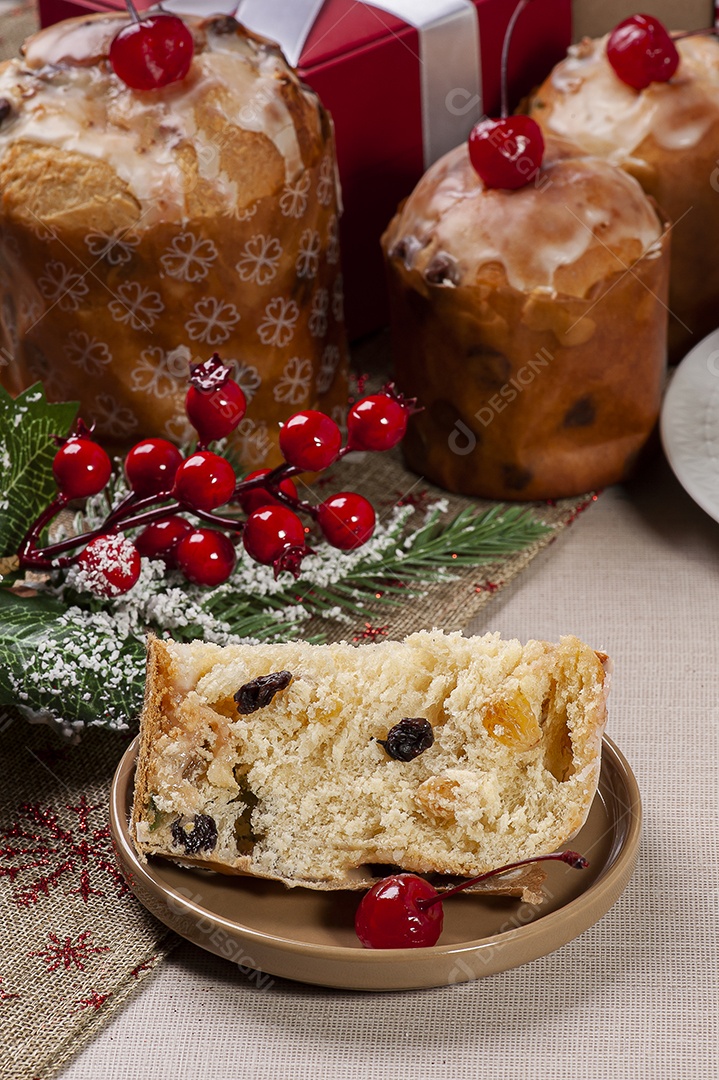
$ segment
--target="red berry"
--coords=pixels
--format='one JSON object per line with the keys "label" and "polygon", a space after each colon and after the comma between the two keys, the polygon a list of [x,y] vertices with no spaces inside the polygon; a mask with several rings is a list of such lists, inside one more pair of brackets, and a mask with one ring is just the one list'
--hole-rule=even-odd
{"label": "red berry", "polygon": [[110,63],[116,75],[129,87],[136,90],[153,90],[183,79],[188,73],[193,56],[194,44],[192,34],[182,20],[174,15],[159,13],[141,19],[122,28],[111,42],[109,53]]}
{"label": "red berry", "polygon": [[170,567],[176,566],[176,547],[179,542],[193,527],[188,521],[179,516],[171,516],[149,524],[135,539],[134,543],[141,556],[151,559],[161,559]]}
{"label": "red berry", "polygon": [[183,459],[177,447],[168,441],[160,438],[155,438],[138,442],[128,453],[125,460],[125,472],[128,482],[135,493],[141,497],[171,492],[176,472]]}
{"label": "red berry", "polygon": [[379,881],[363,897],[356,912],[355,927],[358,938],[365,947],[373,949],[431,947],[437,943],[443,928],[443,911],[441,901],[423,909],[416,901],[430,899],[438,895],[431,883],[416,875],[407,873],[392,875]]}
{"label": "red berry", "polygon": [[471,131],[468,144],[470,160],[475,170],[487,188],[517,189],[523,187],[533,179],[542,163],[544,152],[544,141],[540,127],[532,118],[522,115],[497,119],[486,119],[479,122]]}
{"label": "red berry", "polygon": [[679,53],[664,25],[657,19],[649,15],[636,14],[620,23],[610,34],[607,44],[607,59],[621,81],[637,90],[642,90],[654,82],[668,82],[676,72],[679,62]]}
{"label": "red berry", "polygon": [[375,525],[375,514],[371,503],[361,495],[351,492],[341,492],[332,496],[319,505],[317,520],[327,541],[333,546],[343,550],[355,549],[366,543],[372,536]]}
{"label": "red berry", "polygon": [[182,462],[176,472],[173,494],[180,500],[192,508],[207,511],[215,509],[227,503],[233,494],[236,484],[235,472],[227,460],[213,452],[202,450],[194,453]]}
{"label": "red berry", "polygon": [[409,415],[408,407],[389,394],[381,393],[363,398],[352,406],[347,418],[348,430],[348,444],[352,450],[384,451],[390,449],[399,443],[405,434]]}
{"label": "red berry", "polygon": [[124,536],[117,534],[106,534],[91,540],[80,555],[77,564],[81,572],[80,583],[96,595],[104,597],[115,597],[129,591],[137,581],[141,568],[140,555],[133,543]]}
{"label": "red berry", "polygon": [[248,554],[256,561],[265,565],[272,565],[288,547],[304,547],[305,543],[304,527],[299,517],[289,508],[279,505],[271,505],[252,512],[247,519],[243,532],[243,543]]}
{"label": "red berry", "polygon": [[[249,515],[254,511],[268,505],[282,505],[276,498],[263,488],[259,487],[252,489],[241,496],[239,501],[245,513]],[[297,499],[298,495],[295,484],[289,479],[284,479],[279,486],[279,490],[292,498]],[[259,469],[249,474],[245,479],[252,480],[269,474],[271,469]]]}
{"label": "red berry", "polygon": [[290,417],[281,429],[279,438],[280,448],[287,462],[303,470],[319,471],[328,467],[337,459],[342,443],[342,437],[338,425],[324,413],[314,410],[306,410]]}
{"label": "red berry", "polygon": [[88,497],[99,493],[108,482],[111,472],[111,462],[105,451],[91,439],[82,437],[70,437],[56,452],[53,462],[53,474],[61,492],[71,499]]}
{"label": "red berry", "polygon": [[193,385],[189,388],[186,396],[185,407],[188,418],[197,431],[201,442],[205,443],[224,438],[236,428],[245,415],[246,407],[246,398],[238,383],[228,378],[223,384],[211,390],[202,390]]}
{"label": "red berry", "polygon": [[175,550],[175,556],[178,568],[189,581],[199,585],[216,586],[226,581],[230,576],[235,566],[236,556],[233,542],[223,533],[211,528],[202,528],[188,532],[179,542]]}

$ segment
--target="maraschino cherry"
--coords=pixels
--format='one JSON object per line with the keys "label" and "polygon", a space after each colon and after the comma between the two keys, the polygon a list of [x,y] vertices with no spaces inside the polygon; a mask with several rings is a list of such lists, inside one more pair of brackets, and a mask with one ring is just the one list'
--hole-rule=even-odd
{"label": "maraschino cherry", "polygon": [[659,20],[650,15],[636,14],[620,23],[610,34],[607,44],[607,59],[621,81],[637,90],[643,90],[653,82],[668,82],[676,72],[679,62],[679,53],[668,31]]}
{"label": "maraschino cherry", "polygon": [[185,78],[191,65],[194,49],[194,42],[191,32],[182,20],[174,15],[162,12],[140,17],[131,0],[126,1],[132,21],[121,29],[111,42],[109,53],[110,63],[116,75],[131,89],[147,91],[157,89]]}
{"label": "maraschino cherry", "polygon": [[538,861],[561,861],[575,869],[585,869],[589,864],[584,857],[573,851],[565,851],[523,860],[495,869],[440,893],[426,880],[414,874],[406,873],[390,875],[378,882],[363,896],[356,914],[355,927],[358,938],[366,948],[377,949],[429,947],[436,945],[443,928],[443,901],[473,885],[513,869]]}
{"label": "maraschino cherry", "polygon": [[531,0],[520,0],[509,22],[504,39],[501,63],[501,116],[497,119],[484,119],[475,126],[470,134],[468,147],[471,164],[487,188],[501,188],[515,190],[526,186],[534,177],[541,166],[544,153],[544,140],[539,126],[530,116],[508,116],[508,60],[509,48],[516,23],[524,9]]}

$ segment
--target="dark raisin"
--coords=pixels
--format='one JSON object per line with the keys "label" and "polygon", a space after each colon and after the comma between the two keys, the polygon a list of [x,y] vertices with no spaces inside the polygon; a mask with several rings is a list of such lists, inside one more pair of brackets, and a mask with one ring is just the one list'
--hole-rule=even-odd
{"label": "dark raisin", "polygon": [[189,821],[185,818],[179,818],[174,821],[171,827],[172,838],[176,845],[184,847],[186,853],[191,855],[203,851],[212,851],[216,846],[218,835],[216,823],[213,818],[206,815],[198,814]]}
{"label": "dark raisin", "polygon": [[231,15],[226,14],[212,17],[207,24],[207,29],[218,35],[223,35],[235,33],[239,30],[239,22]]}
{"label": "dark raisin", "polygon": [[430,284],[447,285],[459,285],[461,277],[460,269],[456,260],[446,252],[441,251],[434,255],[425,271],[425,278]]}
{"label": "dark raisin", "polygon": [[590,396],[586,396],[577,400],[564,416],[563,423],[563,427],[584,427],[589,426],[595,422],[596,418],[596,406]]}
{"label": "dark raisin", "polygon": [[240,715],[247,715],[267,706],[278,692],[287,688],[293,676],[289,671],[283,670],[256,678],[241,686],[234,696]]}
{"label": "dark raisin", "polygon": [[7,98],[0,98],[0,124],[2,124],[12,111],[12,104]]}
{"label": "dark raisin", "polygon": [[424,718],[404,718],[389,730],[386,740],[377,740],[385,749],[389,756],[396,760],[407,762],[412,760],[431,747],[434,741],[433,730],[430,723]]}

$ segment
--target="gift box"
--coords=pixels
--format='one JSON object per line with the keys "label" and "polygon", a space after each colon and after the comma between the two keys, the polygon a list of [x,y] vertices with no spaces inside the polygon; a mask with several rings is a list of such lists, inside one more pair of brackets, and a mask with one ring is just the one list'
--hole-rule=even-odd
{"label": "gift box", "polygon": [[[333,114],[344,203],[341,229],[347,322],[351,336],[357,337],[382,325],[386,319],[386,291],[379,239],[401,200],[407,196],[430,163],[464,139],[481,115],[497,115],[500,107],[500,70],[503,36],[517,5],[513,0],[376,0],[371,4],[354,0],[240,0],[193,0],[168,0],[163,7],[177,12],[210,13],[233,10],[249,28],[281,42],[288,58]],[[572,41],[572,15],[583,32],[597,5],[585,0],[537,0],[526,7],[517,22],[509,53],[508,74],[510,108],[547,73]],[[38,0],[43,25],[91,11],[123,9],[124,0]],[[711,0],[692,0],[682,6],[681,20],[696,16],[691,25],[708,25],[711,21]],[[624,0],[601,5],[606,30],[636,9]]]}

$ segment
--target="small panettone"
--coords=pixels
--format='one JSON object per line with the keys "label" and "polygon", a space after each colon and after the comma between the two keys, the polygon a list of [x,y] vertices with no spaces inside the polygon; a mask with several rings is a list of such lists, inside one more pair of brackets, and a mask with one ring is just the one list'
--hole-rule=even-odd
{"label": "small panettone", "polygon": [[543,165],[531,181],[517,190],[487,188],[472,166],[466,144],[458,147],[431,167],[395,216],[383,238],[389,280],[395,368],[400,390],[419,399],[425,410],[413,417],[403,447],[410,467],[448,490],[499,499],[540,499],[574,495],[625,478],[657,421],[665,373],[668,269],[668,231],[650,200],[631,176],[561,139],[547,138]]}
{"label": "small panettone", "polygon": [[569,138],[589,153],[606,159],[634,176],[672,222],[669,332],[670,356],[676,361],[719,324],[719,260],[715,254],[719,245],[719,40],[714,36],[693,36],[675,42],[679,55],[679,66],[669,82],[652,82],[641,91],[622,82],[606,58],[607,37],[584,40],[570,49],[567,58],[558,65],[530,100],[530,114],[548,134]]}
{"label": "small panettone", "polygon": [[497,633],[478,638],[425,630],[400,641],[356,646],[348,644],[215,645],[151,642],[132,824],[139,853],[179,859],[224,873],[252,875],[319,889],[367,887],[383,863],[418,872],[472,876],[522,858],[552,852],[576,835],[587,817],[598,783],[607,688],[606,658],[570,636],[558,643],[502,641]]}
{"label": "small panettone", "polygon": [[96,422],[99,436],[123,441],[153,435],[181,440],[188,435],[182,407],[190,364],[218,351],[242,386],[251,404],[237,434],[239,453],[248,468],[277,463],[277,423],[302,408],[320,407],[342,422],[348,400],[338,236],[339,201],[332,124],[315,94],[300,82],[275,45],[249,33],[232,18],[186,19],[196,46],[188,76],[161,89],[144,92],[130,89],[114,73],[108,61],[109,44],[128,16],[100,15],[64,22],[40,32],[26,43],[23,57],[0,66],[0,282],[2,286],[0,345],[11,362],[0,367],[1,382],[13,393],[41,378],[52,399],[79,399],[84,420]]}

